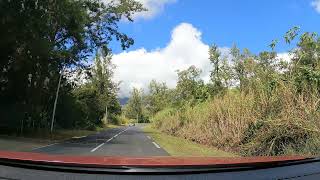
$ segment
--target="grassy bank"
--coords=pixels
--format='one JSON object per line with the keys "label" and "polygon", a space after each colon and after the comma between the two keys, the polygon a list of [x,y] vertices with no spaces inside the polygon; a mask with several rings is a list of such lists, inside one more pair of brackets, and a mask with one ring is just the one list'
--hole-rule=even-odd
{"label": "grassy bank", "polygon": [[245,156],[276,155],[300,155],[316,155],[320,154],[320,127],[319,94],[314,94],[302,93],[298,95],[293,89],[283,86],[274,90],[272,94],[268,94],[263,91],[254,94],[246,93],[228,93],[225,95],[197,105],[193,107],[187,107],[183,109],[169,109],[159,112],[153,119],[153,126],[160,131],[167,134],[197,142],[201,144],[213,147],[230,152],[235,152]]}
{"label": "grassy bank", "polygon": [[160,132],[148,125],[148,126],[144,127],[144,132],[145,132],[149,135],[163,148],[171,155],[174,156],[196,156],[200,157],[202,156],[207,157],[211,156],[212,157],[232,157],[237,155],[230,153],[215,149],[215,148],[210,147],[193,142],[182,138],[169,135]]}

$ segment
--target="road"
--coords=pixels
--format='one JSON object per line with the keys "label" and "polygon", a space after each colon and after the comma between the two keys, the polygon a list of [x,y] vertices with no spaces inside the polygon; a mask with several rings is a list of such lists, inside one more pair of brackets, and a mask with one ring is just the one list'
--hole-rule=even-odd
{"label": "road", "polygon": [[75,138],[58,143],[36,148],[32,150],[32,152],[45,153],[50,154],[73,155],[115,156],[168,156],[169,154],[156,143],[152,138],[148,136],[142,131],[141,126],[134,126],[130,127],[123,127],[111,129],[99,132],[99,133],[83,137]]}

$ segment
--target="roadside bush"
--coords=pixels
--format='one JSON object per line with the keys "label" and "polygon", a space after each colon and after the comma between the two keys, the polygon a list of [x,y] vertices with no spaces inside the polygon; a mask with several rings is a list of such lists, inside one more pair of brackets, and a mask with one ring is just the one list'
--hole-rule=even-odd
{"label": "roadside bush", "polygon": [[129,119],[127,118],[123,115],[119,116],[117,116],[117,124],[115,125],[125,125],[129,124]]}
{"label": "roadside bush", "polygon": [[[245,48],[242,53],[235,45],[230,51],[230,62],[220,57],[221,53],[215,44],[209,48],[209,58],[213,65],[211,73],[211,85],[207,86],[208,90],[214,92],[223,86],[222,93],[213,93],[208,102],[198,101],[192,104],[188,96],[176,96],[180,103],[171,105],[172,109],[166,109],[157,113],[154,118],[153,124],[158,129],[169,134],[182,137],[203,144],[213,146],[223,149],[236,152],[246,156],[298,154],[307,155],[320,155],[320,42],[320,37],[315,33],[306,32],[301,35],[296,47],[290,51],[290,59],[281,60],[274,50],[275,44],[271,44],[272,51],[264,51],[256,55],[252,54]],[[189,76],[193,78],[177,79],[188,83],[178,84],[175,90],[178,95],[185,95],[189,90],[191,95],[195,92],[191,85],[195,83],[198,76]],[[298,34],[299,27],[294,27],[287,32],[283,39],[289,44]],[[183,75],[188,75],[188,71],[183,71]]]}
{"label": "roadside bush", "polygon": [[158,121],[154,121],[154,126],[163,131],[173,135],[177,135],[196,142],[217,147],[228,150],[237,148],[243,138],[244,133],[247,129],[250,123],[255,121],[257,115],[254,113],[253,102],[253,96],[246,96],[239,93],[227,93],[226,95],[198,105],[194,107],[189,107],[184,110],[173,113],[174,112],[163,111],[157,114],[154,119],[159,119]]}
{"label": "roadside bush", "polygon": [[[251,125],[243,142],[242,148],[242,154],[249,155],[268,155],[297,154],[319,154],[318,147],[320,139],[320,126],[319,95],[306,92],[297,95],[297,93],[293,87],[284,86],[282,85],[277,88],[268,99],[275,99],[274,104],[268,105],[278,109],[264,115],[263,119],[256,121],[254,125]],[[260,99],[257,100],[259,104],[257,107],[260,111],[267,108],[263,102],[266,102],[266,97],[261,94]],[[255,129],[253,133],[249,132]]]}
{"label": "roadside bush", "polygon": [[265,90],[258,93],[247,94],[243,93],[230,93],[193,107],[186,108],[182,111],[174,111],[167,109],[157,114],[153,120],[153,125],[160,130],[169,134],[178,136],[203,144],[217,147],[224,150],[240,153],[243,155],[272,155],[295,154],[308,154],[312,155],[319,154],[320,136],[320,96],[306,92],[296,96],[295,88],[285,84],[279,84],[270,95]]}
{"label": "roadside bush", "polygon": [[167,108],[159,112],[152,118],[153,126],[158,129],[162,131],[172,135],[176,135],[176,133],[181,127],[179,115],[182,112],[180,112],[175,109],[171,108]]}

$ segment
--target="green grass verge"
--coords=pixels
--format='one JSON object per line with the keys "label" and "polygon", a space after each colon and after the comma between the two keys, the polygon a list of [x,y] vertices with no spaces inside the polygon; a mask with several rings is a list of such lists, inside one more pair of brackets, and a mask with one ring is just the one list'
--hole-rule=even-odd
{"label": "green grass verge", "polygon": [[219,150],[218,149],[199,144],[182,138],[169,135],[160,132],[155,129],[154,129],[149,125],[148,125],[143,128],[144,132],[151,136],[155,141],[171,155],[174,156],[180,156],[207,157],[236,157],[237,155],[227,152]]}

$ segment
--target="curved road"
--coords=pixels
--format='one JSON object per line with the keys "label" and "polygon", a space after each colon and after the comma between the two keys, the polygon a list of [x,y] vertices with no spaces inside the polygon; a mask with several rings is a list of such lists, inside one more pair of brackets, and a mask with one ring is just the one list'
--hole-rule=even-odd
{"label": "curved road", "polygon": [[123,127],[111,129],[99,132],[99,133],[83,137],[67,140],[60,143],[52,144],[32,150],[32,152],[35,152],[51,154],[74,155],[88,155],[115,156],[168,156],[169,154],[163,149],[150,137],[145,134],[142,130],[140,126],[133,126],[131,127]]}

